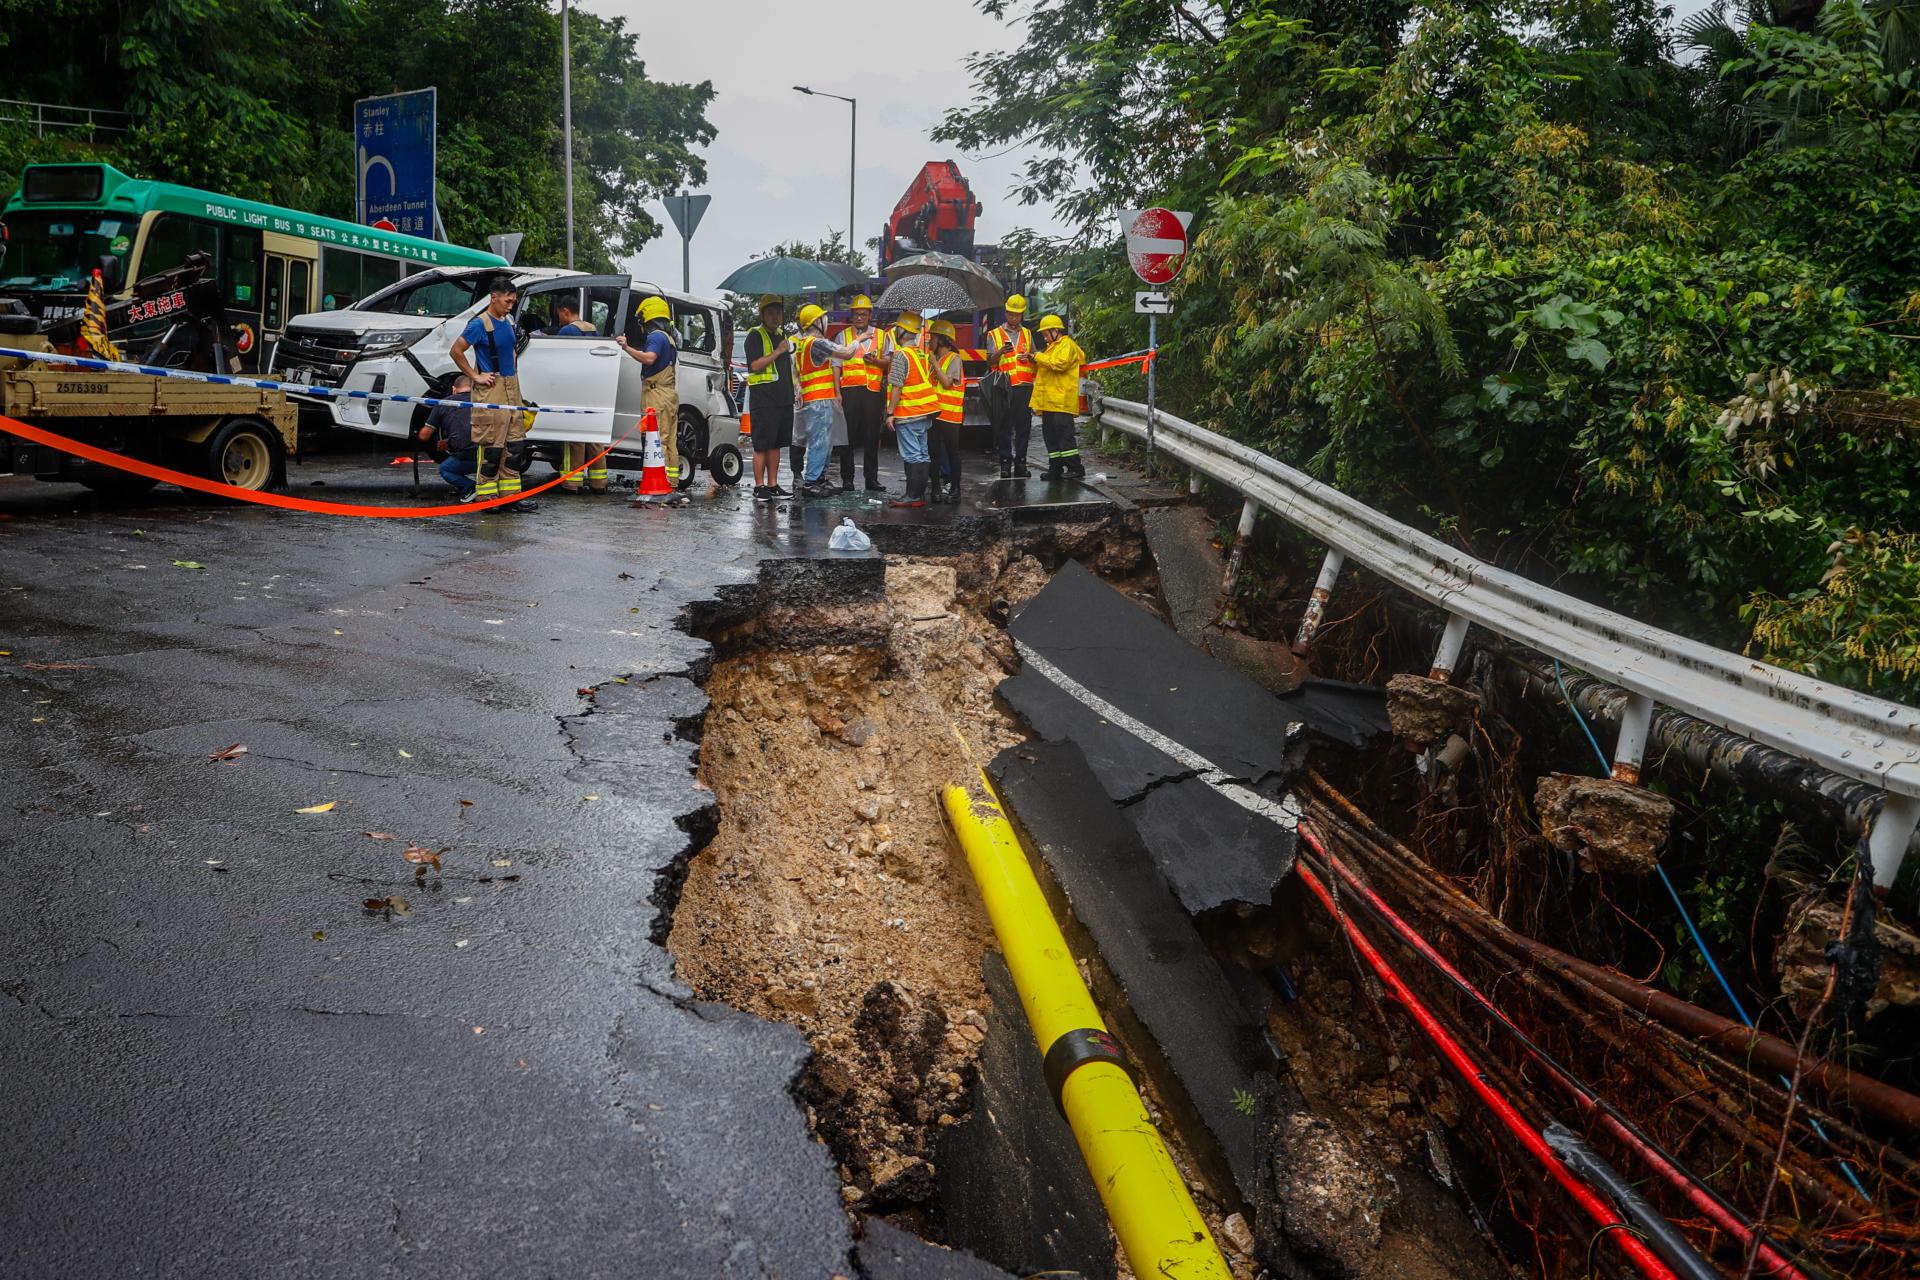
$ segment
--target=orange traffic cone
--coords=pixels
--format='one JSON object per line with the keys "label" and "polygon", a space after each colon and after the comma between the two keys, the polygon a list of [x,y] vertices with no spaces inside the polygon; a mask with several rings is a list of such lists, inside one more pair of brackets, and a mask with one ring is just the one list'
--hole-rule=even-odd
{"label": "orange traffic cone", "polygon": [[668,496],[675,492],[667,476],[663,449],[660,439],[655,409],[649,408],[645,410],[643,422],[643,475],[637,492],[640,499]]}

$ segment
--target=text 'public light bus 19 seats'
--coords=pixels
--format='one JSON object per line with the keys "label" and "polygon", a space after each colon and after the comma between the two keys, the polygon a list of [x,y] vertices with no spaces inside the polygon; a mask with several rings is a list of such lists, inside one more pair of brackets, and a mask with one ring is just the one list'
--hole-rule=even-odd
{"label": "text 'public light bus 19 seats'", "polygon": [[[245,372],[263,370],[288,319],[303,313],[341,308],[424,268],[506,266],[498,255],[173,184],[135,179],[107,164],[29,164],[0,214],[0,297],[17,299],[45,324],[79,317],[92,271],[100,268],[110,303],[125,298],[133,281],[180,265],[193,252],[211,255],[235,350]],[[163,317],[113,335],[132,359],[164,332],[169,322]]]}

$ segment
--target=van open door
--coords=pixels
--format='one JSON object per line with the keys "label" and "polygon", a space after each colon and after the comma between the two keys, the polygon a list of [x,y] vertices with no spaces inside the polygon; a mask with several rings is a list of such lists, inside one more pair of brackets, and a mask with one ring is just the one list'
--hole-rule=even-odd
{"label": "van open door", "polygon": [[594,328],[595,333],[531,333],[519,358],[520,385],[525,398],[536,405],[584,410],[588,412],[537,415],[529,437],[537,442],[578,442],[605,445],[614,439],[615,409],[624,365],[634,363],[621,352],[609,328],[624,311],[627,291],[625,277],[576,277],[530,286],[523,295],[520,319],[530,325],[552,323],[554,302],[565,297]]}

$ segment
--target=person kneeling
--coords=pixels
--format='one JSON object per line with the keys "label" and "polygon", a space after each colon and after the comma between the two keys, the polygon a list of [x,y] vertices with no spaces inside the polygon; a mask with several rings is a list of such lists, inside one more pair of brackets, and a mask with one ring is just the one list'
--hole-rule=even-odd
{"label": "person kneeling", "polygon": [[[464,405],[443,404],[434,407],[419,432],[420,443],[445,454],[439,465],[439,474],[464,502],[474,494],[479,455],[472,441],[471,409]],[[453,382],[448,399],[466,400],[472,392],[472,382],[464,375],[459,375]]]}

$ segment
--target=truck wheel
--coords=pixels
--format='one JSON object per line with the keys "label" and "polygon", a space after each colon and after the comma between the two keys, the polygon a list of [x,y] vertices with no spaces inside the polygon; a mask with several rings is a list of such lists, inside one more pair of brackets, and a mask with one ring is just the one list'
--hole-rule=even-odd
{"label": "truck wheel", "polygon": [[284,446],[278,435],[259,419],[242,417],[231,420],[217,429],[207,443],[203,457],[203,471],[209,478],[253,492],[273,490],[284,486]]}
{"label": "truck wheel", "polygon": [[743,457],[737,446],[723,443],[715,446],[707,456],[706,466],[714,481],[721,485],[731,487],[741,480],[744,468]]}

